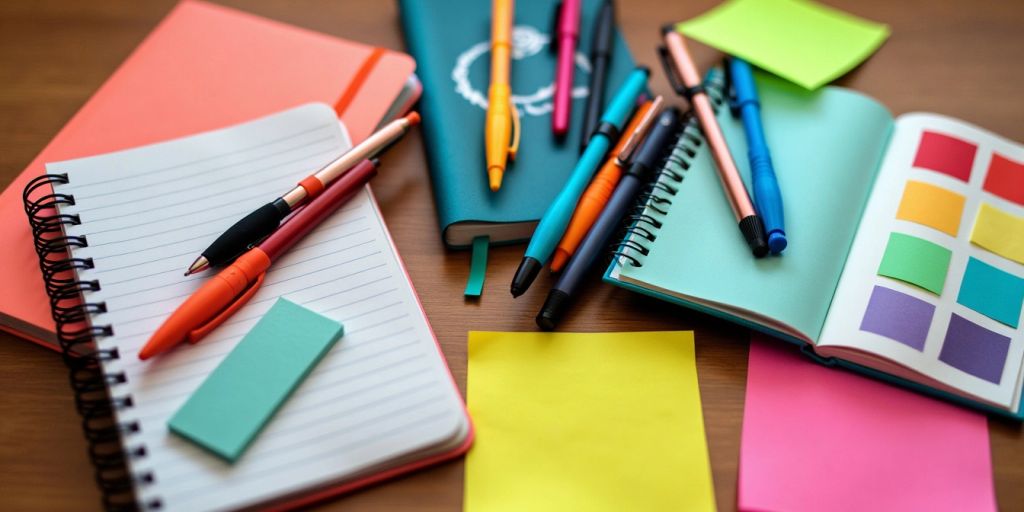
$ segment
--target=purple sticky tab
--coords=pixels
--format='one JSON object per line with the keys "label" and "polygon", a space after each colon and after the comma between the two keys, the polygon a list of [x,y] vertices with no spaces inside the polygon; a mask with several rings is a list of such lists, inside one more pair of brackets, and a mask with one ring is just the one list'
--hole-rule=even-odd
{"label": "purple sticky tab", "polygon": [[1002,375],[1010,344],[1010,338],[987,329],[956,314],[952,315],[943,346],[938,359],[965,372],[998,385]]}
{"label": "purple sticky tab", "polygon": [[919,351],[923,350],[935,309],[934,305],[909,295],[881,286],[875,286],[860,327],[862,331],[871,332],[902,343]]}

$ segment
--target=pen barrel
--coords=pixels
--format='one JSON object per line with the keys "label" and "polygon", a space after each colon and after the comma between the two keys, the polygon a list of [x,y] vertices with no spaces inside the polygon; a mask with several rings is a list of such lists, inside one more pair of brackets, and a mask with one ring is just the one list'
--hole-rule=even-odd
{"label": "pen barrel", "polygon": [[264,205],[241,219],[229,228],[204,250],[202,254],[212,267],[220,267],[229,263],[243,253],[251,246],[274,232],[290,211],[287,205],[275,201]]}
{"label": "pen barrel", "polygon": [[587,99],[587,105],[584,114],[584,119],[581,138],[581,145],[584,149],[591,136],[597,127],[601,110],[603,106],[605,96],[603,87],[606,81],[608,66],[608,59],[606,54],[604,57],[596,56],[592,59],[592,70],[589,85],[589,95]]}
{"label": "pen barrel", "polygon": [[488,169],[499,168],[503,170],[506,167],[512,130],[512,124],[510,100],[510,89],[507,83],[492,83],[489,88],[488,97],[489,101],[485,127],[485,143],[486,161]]}
{"label": "pen barrel", "polygon": [[751,165],[752,187],[758,213],[762,220],[765,229],[768,235],[774,231],[782,231],[784,223],[780,188],[774,172],[769,152],[750,150],[749,155]]}
{"label": "pen barrel", "polygon": [[552,126],[556,134],[563,134],[568,130],[571,111],[571,96],[573,86],[575,39],[570,37],[560,39],[558,47],[558,58],[556,66],[556,73],[554,97],[554,109],[552,113]]}

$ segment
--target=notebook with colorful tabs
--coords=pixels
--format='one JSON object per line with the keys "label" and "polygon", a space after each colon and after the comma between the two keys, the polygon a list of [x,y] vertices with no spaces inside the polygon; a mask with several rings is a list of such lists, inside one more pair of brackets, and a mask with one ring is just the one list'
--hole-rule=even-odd
{"label": "notebook with colorful tabs", "polygon": [[[415,65],[410,56],[324,35],[216,5],[187,0],[177,5],[43,150],[0,196],[0,218],[23,217],[21,191],[29,180],[44,173],[44,163],[112,151],[174,138],[239,122],[316,100],[334,106],[356,142],[364,138],[385,118],[408,109],[418,96],[419,86],[413,74]],[[0,253],[0,282],[4,282],[4,293],[0,295],[0,328],[56,348],[53,319],[32,245],[32,234],[25,223],[11,221],[0,228],[5,250]]]}
{"label": "notebook with colorful tabs", "polygon": [[[49,275],[47,290],[53,303],[63,347],[83,349],[80,358],[68,358],[78,406],[88,420],[84,425],[98,479],[108,505],[118,504],[148,510],[217,510],[297,506],[462,454],[472,441],[472,428],[457,388],[368,186],[312,231],[268,270],[260,288],[246,304],[197,344],[187,344],[142,362],[137,353],[162,322],[210,276],[184,276],[181,267],[240,217],[352,147],[349,135],[329,104],[313,103],[214,131],[97,156],[45,163],[47,173],[36,182],[52,184],[59,216],[33,215],[32,224]],[[169,431],[169,421],[280,297],[344,326],[344,337],[327,350],[241,456],[230,462]],[[55,240],[71,247],[66,257],[42,249]],[[49,201],[38,188],[28,193],[29,209]],[[239,189],[238,177],[250,178]]]}
{"label": "notebook with colorful tabs", "polygon": [[[893,118],[883,105],[859,93],[833,86],[810,92],[771,76],[758,76],[766,135],[781,188],[790,245],[782,256],[753,259],[738,234],[708,152],[693,121],[688,124],[652,190],[642,202],[605,277],[610,282],[744,324],[798,344],[818,361],[842,366],[997,413],[1022,418],[1024,258],[1024,146],[960,121],[933,114],[913,113]],[[721,100],[722,84],[716,69],[709,80],[723,130],[745,179],[749,178],[744,129]]]}
{"label": "notebook with colorful tabs", "polygon": [[[556,14],[555,3],[542,0],[517,0],[515,4],[511,76],[512,98],[521,118],[521,139],[515,160],[510,162],[498,193],[489,190],[484,151],[484,129],[489,79],[491,2],[483,0],[400,0],[400,14],[409,52],[415,57],[424,92],[420,107],[423,117],[423,134],[442,239],[449,248],[469,248],[476,237],[488,236],[491,243],[510,243],[528,240],[544,211],[564,184],[577,160],[590,65],[588,57],[594,22],[602,2],[595,0],[582,1],[579,50],[576,55],[576,75],[570,131],[562,142],[554,138],[550,130],[556,53],[552,48]],[[610,96],[635,66],[624,39],[616,32],[606,88]]]}

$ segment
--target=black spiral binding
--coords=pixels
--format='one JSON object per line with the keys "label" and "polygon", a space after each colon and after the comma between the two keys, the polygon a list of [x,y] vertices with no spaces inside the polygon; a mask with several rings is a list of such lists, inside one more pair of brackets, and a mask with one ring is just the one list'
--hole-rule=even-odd
{"label": "black spiral binding", "polygon": [[[612,261],[636,267],[643,267],[643,258],[649,254],[649,243],[655,241],[672,204],[673,198],[677,195],[692,161],[704,140],[698,119],[690,111],[687,115],[671,149],[652,180],[640,194],[631,212],[625,216],[622,229],[611,250]],[[704,87],[716,114],[728,102],[724,94],[725,84],[723,77],[717,70],[708,74]]]}
{"label": "black spiral binding", "polygon": [[[133,407],[132,396],[113,396],[113,387],[126,382],[124,373],[104,373],[102,363],[120,358],[117,349],[100,349],[95,341],[113,335],[112,325],[93,325],[91,316],[106,312],[106,304],[85,302],[83,292],[101,290],[97,280],[79,280],[77,271],[95,268],[92,258],[72,258],[71,249],[88,247],[87,236],[68,236],[64,228],[82,223],[78,215],[60,213],[61,207],[75,206],[75,196],[55,192],[53,186],[70,183],[67,174],[47,174],[31,180],[24,189],[23,198],[48,296],[63,360],[68,368],[77,411],[82,418],[82,427],[89,446],[88,452],[95,469],[95,478],[103,497],[103,505],[107,510],[118,511],[139,510],[134,491],[135,486],[153,481],[152,474],[134,475],[128,470],[127,461],[147,456],[144,445],[126,449],[124,444],[129,436],[140,431],[137,421],[126,424],[116,422],[115,411]],[[145,504],[146,509],[159,509],[161,505],[158,499]]]}

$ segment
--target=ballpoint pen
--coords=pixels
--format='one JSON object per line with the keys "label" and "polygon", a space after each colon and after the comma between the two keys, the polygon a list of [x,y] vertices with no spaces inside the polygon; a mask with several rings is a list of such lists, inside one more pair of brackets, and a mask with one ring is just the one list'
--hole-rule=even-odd
{"label": "ballpoint pen", "polygon": [[557,57],[552,119],[552,132],[559,137],[564,136],[569,130],[572,101],[573,78],[575,67],[575,54],[578,42],[581,11],[581,0],[563,0],[558,9],[556,40]]}
{"label": "ballpoint pen", "polygon": [[717,122],[714,110],[701,82],[697,68],[690,55],[683,36],[671,26],[666,26],[662,30],[666,46],[659,48],[659,55],[673,89],[689,100],[700,124],[716,165],[723,190],[734,214],[740,231],[755,257],[764,257],[769,250],[761,220],[756,212],[727,145],[725,138]]}
{"label": "ballpoint pen", "polygon": [[679,135],[681,115],[678,109],[672,107],[658,115],[656,122],[649,135],[638,150],[619,186],[615,190],[606,207],[571,259],[555,285],[550,291],[541,310],[536,318],[537,325],[544,330],[552,330],[563,315],[591,266],[605,250],[611,238],[618,230],[622,218],[632,204],[637,193],[649,179],[651,175],[672,144],[673,138]]}
{"label": "ballpoint pen", "polygon": [[595,134],[573,169],[565,185],[549,206],[540,220],[533,234],[522,261],[516,271],[511,284],[511,294],[517,297],[526,291],[544,266],[564,233],[577,202],[597,168],[605,157],[613,141],[617,139],[622,126],[636,104],[637,99],[647,86],[649,71],[646,67],[639,67],[630,73],[605,110]]}
{"label": "ballpoint pen", "polygon": [[397,141],[421,121],[417,112],[411,112],[407,116],[394,120],[345,153],[301,181],[285,194],[257,209],[231,226],[196,258],[185,273],[186,276],[214,267],[225,266],[250,247],[273,232],[288,215],[300,206],[320,194],[336,180],[362,161],[380,154]]}
{"label": "ballpoint pen", "polygon": [[645,136],[661,109],[663,98],[659,95],[655,100],[645,102],[636,112],[609,157],[580,198],[569,224],[552,257],[550,268],[554,272],[559,272],[575,251],[603,209],[621,177],[624,168],[632,153]]}
{"label": "ballpoint pen", "polygon": [[604,0],[595,22],[590,56],[591,70],[588,96],[582,125],[580,151],[584,150],[590,137],[595,129],[603,106],[609,63],[611,58],[614,26],[614,5],[612,0]]}
{"label": "ballpoint pen", "polygon": [[728,63],[728,82],[732,87],[731,110],[733,115],[741,117],[746,135],[755,207],[763,220],[768,239],[768,245],[772,254],[779,254],[787,247],[788,243],[785,231],[782,197],[762,125],[760,112],[761,108],[751,66],[741,58],[731,57]]}
{"label": "ballpoint pen", "polygon": [[508,159],[514,159],[518,149],[520,134],[520,123],[518,112],[512,102],[510,84],[510,74],[512,35],[514,15],[514,0],[493,0],[492,12],[491,72],[488,96],[488,105],[485,124],[485,150],[489,187],[492,193],[500,189]]}
{"label": "ballpoint pen", "polygon": [[364,160],[340,178],[329,188],[299,211],[286,223],[257,246],[250,249],[237,258],[233,263],[208,280],[179,306],[153,334],[139,352],[138,357],[144,360],[183,342],[197,343],[242,307],[256,293],[263,282],[266,271],[274,261],[359,191],[377,172],[377,163],[373,160]]}

